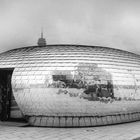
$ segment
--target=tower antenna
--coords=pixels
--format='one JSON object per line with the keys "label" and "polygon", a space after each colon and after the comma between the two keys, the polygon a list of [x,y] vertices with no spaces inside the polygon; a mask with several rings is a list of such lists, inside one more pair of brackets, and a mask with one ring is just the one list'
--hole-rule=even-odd
{"label": "tower antenna", "polygon": [[43,38],[43,27],[41,27],[41,38]]}

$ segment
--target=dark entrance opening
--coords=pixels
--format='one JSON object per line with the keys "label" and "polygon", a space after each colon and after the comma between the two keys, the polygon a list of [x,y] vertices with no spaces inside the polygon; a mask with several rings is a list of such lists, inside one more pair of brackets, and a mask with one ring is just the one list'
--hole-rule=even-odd
{"label": "dark entrance opening", "polygon": [[5,121],[10,119],[11,103],[12,88],[11,85],[11,79],[13,71],[13,69],[0,69],[0,113],[1,111],[0,116],[0,120]]}
{"label": "dark entrance opening", "polygon": [[3,121],[15,121],[24,120],[21,112],[20,109],[19,109],[12,92],[11,80],[13,71],[15,69],[9,68],[11,69],[7,68],[9,69],[0,69],[0,120]]}

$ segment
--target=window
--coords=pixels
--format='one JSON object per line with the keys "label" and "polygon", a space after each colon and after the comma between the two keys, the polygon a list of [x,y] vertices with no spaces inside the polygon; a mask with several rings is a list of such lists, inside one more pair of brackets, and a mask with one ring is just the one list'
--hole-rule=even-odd
{"label": "window", "polygon": [[66,75],[53,75],[53,80],[56,81],[66,81]]}

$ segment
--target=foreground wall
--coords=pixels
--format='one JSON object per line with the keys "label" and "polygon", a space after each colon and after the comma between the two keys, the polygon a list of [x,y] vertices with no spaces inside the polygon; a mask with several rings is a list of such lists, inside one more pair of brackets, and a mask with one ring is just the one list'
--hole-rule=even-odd
{"label": "foreground wall", "polygon": [[[139,112],[140,100],[139,102],[140,96],[139,92],[140,88],[140,57],[137,55],[123,51],[114,49],[100,47],[96,47],[60,45],[53,45],[45,47],[31,47],[13,50],[12,50],[1,55],[0,64],[1,68],[6,68],[15,67],[12,78],[12,85],[15,98],[23,114],[28,116],[30,125],[41,126],[56,126],[60,127],[67,126],[89,126],[102,125],[132,121],[139,120],[140,118]],[[97,96],[94,86],[99,85],[100,89]]]}

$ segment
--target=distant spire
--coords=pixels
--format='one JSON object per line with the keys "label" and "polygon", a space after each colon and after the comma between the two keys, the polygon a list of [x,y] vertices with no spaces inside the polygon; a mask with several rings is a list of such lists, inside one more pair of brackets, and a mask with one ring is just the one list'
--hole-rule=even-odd
{"label": "distant spire", "polygon": [[43,26],[41,29],[41,38],[43,38]]}
{"label": "distant spire", "polygon": [[43,32],[41,32],[41,38],[43,38]]}
{"label": "distant spire", "polygon": [[37,43],[39,47],[40,46],[41,47],[42,46],[46,46],[46,41],[44,37],[43,39],[43,28],[41,28],[41,38],[39,38]]}

